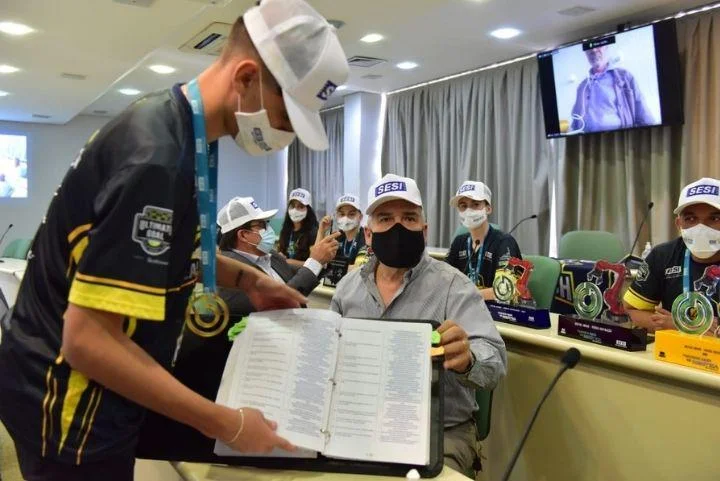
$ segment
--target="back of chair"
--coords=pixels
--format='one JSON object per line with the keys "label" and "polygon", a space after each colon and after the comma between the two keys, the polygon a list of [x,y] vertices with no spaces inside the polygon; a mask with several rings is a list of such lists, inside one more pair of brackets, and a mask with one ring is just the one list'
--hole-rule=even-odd
{"label": "back of chair", "polygon": [[3,257],[14,258],[23,260],[27,257],[32,241],[31,239],[15,239],[7,245],[3,251]]}
{"label": "back of chair", "polygon": [[560,261],[549,257],[537,255],[525,255],[523,258],[532,262],[534,266],[528,285],[539,309],[550,309],[556,288],[561,269]]}
{"label": "back of chair", "polygon": [[478,389],[476,392],[476,400],[479,409],[475,414],[475,420],[479,436],[479,440],[485,440],[489,434],[491,425],[491,417],[492,405],[493,391],[491,390]]}
{"label": "back of chair", "polygon": [[571,259],[595,261],[600,260],[606,260],[612,262],[618,262],[626,255],[626,249],[618,237],[613,233],[602,231],[572,231],[564,234],[560,240],[558,256],[562,259]]}
{"label": "back of chair", "polygon": [[269,225],[273,228],[274,232],[279,236],[280,232],[281,232],[284,220],[284,217],[273,217],[268,221]]}

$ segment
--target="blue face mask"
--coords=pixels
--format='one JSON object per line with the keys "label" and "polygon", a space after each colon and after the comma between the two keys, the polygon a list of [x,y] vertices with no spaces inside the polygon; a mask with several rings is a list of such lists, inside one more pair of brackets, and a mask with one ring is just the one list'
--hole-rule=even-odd
{"label": "blue face mask", "polygon": [[256,232],[261,235],[261,240],[256,246],[262,253],[268,254],[272,251],[275,245],[277,237],[272,227],[269,224],[266,228]]}

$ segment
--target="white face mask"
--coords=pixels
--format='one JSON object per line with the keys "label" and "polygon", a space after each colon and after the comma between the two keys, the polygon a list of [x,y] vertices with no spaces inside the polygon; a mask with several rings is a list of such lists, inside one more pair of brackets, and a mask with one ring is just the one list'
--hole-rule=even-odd
{"label": "white face mask", "polygon": [[484,208],[476,210],[477,209],[467,209],[463,212],[460,212],[460,216],[462,220],[462,224],[467,228],[471,230],[476,228],[482,225],[487,219],[487,210]]}
{"label": "white face mask", "polygon": [[693,255],[701,259],[706,259],[711,257],[720,251],[720,231],[707,226],[703,224],[699,224],[689,229],[682,229],[682,236],[687,247]]}
{"label": "white face mask", "polygon": [[245,150],[250,156],[258,156],[267,155],[281,150],[288,146],[295,138],[294,133],[276,129],[271,126],[268,114],[264,107],[262,83],[262,74],[260,74],[260,86],[261,108],[259,111],[252,113],[246,113],[241,111],[240,106],[240,97],[238,97],[238,110],[235,114],[237,125],[239,130],[235,138],[237,145]]}
{"label": "white face mask", "polygon": [[299,210],[294,208],[292,208],[288,210],[288,214],[292,222],[300,222],[304,220],[306,218],[307,214],[307,209],[303,210]]}
{"label": "white face mask", "polygon": [[359,226],[359,219],[350,218],[346,216],[336,218],[337,225],[340,230],[344,232],[351,231]]}

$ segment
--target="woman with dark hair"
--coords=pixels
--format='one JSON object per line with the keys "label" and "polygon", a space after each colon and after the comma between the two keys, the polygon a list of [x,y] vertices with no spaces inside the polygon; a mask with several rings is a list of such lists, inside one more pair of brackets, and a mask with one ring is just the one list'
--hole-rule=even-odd
{"label": "woman with dark hair", "polygon": [[302,266],[304,262],[309,256],[311,246],[315,243],[318,230],[318,221],[312,206],[312,196],[306,189],[295,189],[290,194],[288,201],[288,207],[280,235],[278,251],[283,254],[291,265]]}

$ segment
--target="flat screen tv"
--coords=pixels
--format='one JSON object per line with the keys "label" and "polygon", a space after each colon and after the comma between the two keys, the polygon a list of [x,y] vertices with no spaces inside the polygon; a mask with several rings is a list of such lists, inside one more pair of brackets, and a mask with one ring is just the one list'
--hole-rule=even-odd
{"label": "flat screen tv", "polygon": [[550,138],[682,123],[683,117],[681,79],[675,20],[666,20],[565,46],[538,54],[539,70],[546,134]]}
{"label": "flat screen tv", "polygon": [[0,134],[0,198],[24,198],[28,197],[28,170],[27,147],[27,137],[23,135]]}

